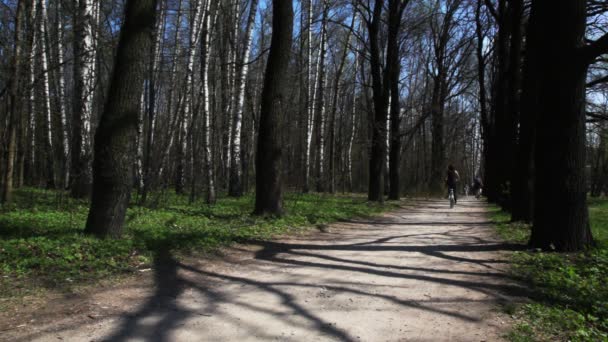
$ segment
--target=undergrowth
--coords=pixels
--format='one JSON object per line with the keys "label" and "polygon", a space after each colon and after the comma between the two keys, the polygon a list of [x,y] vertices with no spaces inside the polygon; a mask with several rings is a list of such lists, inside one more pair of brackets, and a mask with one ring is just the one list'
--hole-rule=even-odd
{"label": "undergrowth", "polygon": [[[590,200],[589,205],[592,230],[598,246],[586,252],[562,254],[536,251],[516,252],[513,257],[513,274],[530,285],[533,292],[532,302],[521,306],[513,313],[518,322],[508,336],[511,341],[608,341],[608,200]],[[513,243],[527,243],[530,233],[530,226],[519,223],[509,223],[510,215],[495,208],[492,212],[493,219],[502,238]]]}
{"label": "undergrowth", "polygon": [[209,206],[201,202],[189,203],[187,196],[168,194],[156,198],[155,209],[133,205],[128,209],[124,238],[119,240],[101,240],[84,235],[83,231],[88,211],[87,202],[70,199],[65,193],[28,188],[17,191],[15,204],[0,209],[0,298],[23,295],[34,289],[49,288],[68,289],[72,286],[127,273],[150,266],[154,255],[160,251],[171,251],[178,255],[215,253],[219,248],[241,241],[267,239],[280,234],[295,233],[312,226],[357,216],[368,216],[386,210],[387,206],[369,204],[363,197],[308,194],[287,194],[284,203],[287,214],[280,218],[252,216],[254,200],[251,194],[238,199],[230,198],[220,199],[216,205]]}

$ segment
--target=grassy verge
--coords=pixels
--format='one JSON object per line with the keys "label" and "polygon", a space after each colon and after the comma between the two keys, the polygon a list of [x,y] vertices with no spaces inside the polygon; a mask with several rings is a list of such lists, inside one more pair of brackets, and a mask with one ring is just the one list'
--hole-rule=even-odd
{"label": "grassy verge", "polygon": [[285,199],[287,215],[281,218],[266,218],[250,216],[253,209],[253,196],[246,196],[238,199],[224,198],[212,207],[200,202],[189,204],[186,196],[164,195],[155,209],[133,206],[128,210],[124,240],[100,240],[85,236],[82,232],[88,211],[87,202],[71,200],[65,194],[37,189],[23,189],[16,193],[16,203],[9,208],[5,207],[0,211],[0,298],[18,297],[34,290],[47,288],[64,289],[110,277],[124,274],[150,266],[154,253],[160,250],[169,250],[179,255],[212,253],[235,242],[251,239],[268,239],[279,234],[296,233],[314,225],[328,223],[351,217],[372,215],[388,209],[392,205],[382,206],[368,204],[364,198],[352,195],[346,196],[336,196],[288,194]]}
{"label": "grassy verge", "polygon": [[[590,200],[590,215],[593,233],[598,243],[598,247],[587,252],[566,254],[535,252],[517,252],[513,257],[513,274],[531,285],[533,292],[532,303],[523,305],[513,312],[518,322],[508,337],[513,341],[608,341],[608,200]],[[496,208],[492,213],[493,219],[502,238],[511,242],[526,243],[530,234],[530,227],[526,225],[509,223],[510,216]]]}

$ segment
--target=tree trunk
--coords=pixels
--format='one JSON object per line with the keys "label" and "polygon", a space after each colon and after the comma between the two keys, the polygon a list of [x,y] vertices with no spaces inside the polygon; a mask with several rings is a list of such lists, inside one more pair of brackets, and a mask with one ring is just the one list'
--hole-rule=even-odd
{"label": "tree trunk", "polygon": [[374,110],[371,126],[372,133],[371,138],[371,146],[369,164],[369,177],[368,200],[382,203],[384,200],[384,172],[386,156],[386,135],[387,111],[388,97],[384,90],[382,78],[382,73],[380,39],[380,27],[382,20],[382,13],[384,0],[377,0],[374,7],[372,20],[368,22],[368,26],[370,45],[370,66],[372,78],[372,83]]}
{"label": "tree trunk", "polygon": [[312,36],[313,14],[313,7],[312,0],[308,0],[308,11],[307,40],[308,43],[307,48],[307,114],[306,137],[304,156],[304,168],[303,191],[305,193],[309,192],[310,173],[311,167],[310,163],[311,157],[312,138],[315,124],[315,107],[316,81],[317,75],[313,75],[313,59]]}
{"label": "tree trunk", "polygon": [[61,1],[57,1],[56,6],[57,43],[57,62],[58,66],[57,75],[57,83],[58,97],[57,101],[61,127],[61,137],[63,150],[62,183],[66,188],[69,183],[69,178],[70,162],[69,155],[70,151],[69,138],[69,134],[67,122],[67,107],[65,97],[65,78],[64,55],[64,29],[62,15]]}
{"label": "tree trunk", "polygon": [[327,28],[329,5],[327,1],[323,0],[323,15],[321,27],[321,42],[320,53],[316,102],[315,106],[316,110],[317,133],[316,150],[317,173],[316,176],[316,191],[321,193],[325,191],[325,133],[325,118],[326,114],[325,91],[327,83],[325,62],[327,53],[327,41],[328,37]]}
{"label": "tree trunk", "polygon": [[281,144],[282,114],[286,107],[287,99],[286,89],[288,81],[288,69],[291,53],[293,22],[293,5],[291,1],[273,0],[273,30],[270,51],[268,59],[262,95],[260,125],[258,140],[258,149],[256,163],[256,200],[254,213],[260,215],[264,214],[283,215],[282,198],[282,148]]}
{"label": "tree trunk", "polygon": [[87,197],[90,193],[91,177],[91,144],[90,140],[91,134],[91,120],[93,109],[96,50],[93,31],[95,17],[94,12],[95,0],[78,0],[78,10],[74,17],[74,32],[75,36],[74,43],[74,99],[72,119],[72,129],[70,187],[72,196],[79,198]]}
{"label": "tree trunk", "polygon": [[535,152],[535,191],[537,200],[534,207],[534,223],[530,243],[532,247],[547,249],[554,248],[559,251],[577,251],[585,249],[593,244],[586,199],[587,194],[585,164],[586,136],[586,114],[585,110],[586,78],[589,63],[602,52],[593,55],[584,45],[584,38],[586,26],[586,0],[578,0],[562,2],[538,0],[533,3],[531,24],[537,20],[541,31],[542,55],[542,84],[540,94],[540,116],[536,128],[537,136]]}
{"label": "tree trunk", "polygon": [[[484,55],[484,35],[481,14],[482,2],[485,0],[478,0],[476,8],[476,34],[477,42],[476,46],[477,68],[479,95],[480,119],[480,133],[484,148],[483,152],[485,156],[483,159],[484,169],[488,170],[489,164],[487,163],[488,159],[487,157],[491,151],[487,150],[490,148],[489,139],[489,128],[487,102],[486,83],[485,70],[486,72],[486,59]],[[475,170],[475,172],[479,172],[482,170]],[[482,176],[477,174],[473,176]]]}
{"label": "tree trunk", "polygon": [[11,78],[9,87],[9,114],[7,131],[8,137],[8,144],[5,157],[6,166],[4,167],[2,199],[2,203],[8,203],[12,202],[13,188],[14,165],[17,154],[17,131],[21,106],[19,98],[22,57],[22,43],[24,40],[24,32],[23,25],[25,18],[25,0],[18,0],[15,16],[14,51],[13,58],[11,62]]}
{"label": "tree trunk", "polygon": [[212,19],[210,15],[210,1],[207,1],[206,4],[204,26],[202,33],[201,56],[201,74],[203,97],[203,116],[203,146],[205,162],[205,172],[207,179],[207,195],[206,202],[213,205],[216,201],[216,198],[211,146],[211,125],[210,102],[209,72],[210,46],[210,32]]}
{"label": "tree trunk", "polygon": [[125,7],[125,19],[121,32],[111,81],[106,104],[95,136],[95,158],[93,164],[93,189],[91,206],[88,217],[85,232],[101,237],[119,238],[122,234],[124,219],[129,202],[133,185],[134,144],[137,132],[137,123],[146,65],[147,61],[145,57],[150,49],[155,22],[156,0],[127,0]]}
{"label": "tree trunk", "polygon": [[250,6],[244,40],[245,44],[245,49],[238,63],[238,74],[235,80],[236,98],[236,104],[234,111],[231,145],[231,150],[229,196],[241,197],[243,193],[242,172],[241,139],[242,121],[245,94],[245,89],[249,68],[250,55],[253,41],[252,33],[254,27],[258,4],[258,0],[252,0]]}
{"label": "tree trunk", "polygon": [[539,96],[541,88],[541,69],[543,64],[542,55],[542,38],[538,20],[532,17],[527,29],[526,44],[526,53],[524,62],[522,90],[520,109],[520,115],[519,142],[517,146],[516,163],[513,181],[512,221],[532,222],[534,209],[534,163],[535,129],[539,108]]}
{"label": "tree trunk", "polygon": [[56,177],[59,173],[60,168],[58,167],[56,158],[55,147],[52,113],[50,94],[49,59],[49,54],[47,30],[48,20],[47,6],[46,1],[42,0],[39,2],[40,10],[39,15],[40,19],[38,27],[41,69],[42,75],[42,93],[44,120],[45,128],[44,133],[47,164],[47,184],[50,189],[60,184],[60,180]]}
{"label": "tree trunk", "polygon": [[401,134],[400,130],[401,122],[400,95],[399,91],[400,65],[399,51],[400,53],[399,34],[402,13],[406,6],[401,1],[393,0],[389,0],[389,13],[386,80],[387,88],[386,90],[390,95],[391,100],[389,109],[390,115],[390,139],[389,144],[390,148],[389,152],[390,156],[389,161],[389,200],[400,200]]}

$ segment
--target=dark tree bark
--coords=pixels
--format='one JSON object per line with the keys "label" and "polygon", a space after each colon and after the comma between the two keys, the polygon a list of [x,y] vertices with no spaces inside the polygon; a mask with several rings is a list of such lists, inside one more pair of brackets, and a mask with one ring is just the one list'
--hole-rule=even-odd
{"label": "dark tree bark", "polygon": [[495,65],[495,76],[492,88],[492,99],[491,116],[488,129],[488,143],[486,157],[486,175],[484,191],[489,201],[501,204],[505,203],[503,195],[509,179],[512,161],[511,154],[513,140],[509,133],[511,129],[510,114],[508,110],[508,65],[510,28],[508,17],[506,0],[499,0],[497,14],[498,34],[496,40]]}
{"label": "dark tree bark", "polygon": [[409,1],[389,0],[388,44],[387,51],[386,87],[391,99],[389,111],[390,117],[390,137],[389,180],[389,200],[400,200],[401,135],[400,128],[401,124],[400,111],[399,81],[400,71],[400,61],[399,54],[400,50],[399,37],[399,32],[401,24],[401,19],[403,12]]}
{"label": "dark tree bark", "polygon": [[128,0],[125,6],[125,20],[122,28],[111,82],[104,110],[96,133],[95,146],[95,156],[93,164],[93,187],[92,200],[85,232],[101,237],[119,238],[122,233],[124,220],[133,186],[133,169],[135,154],[135,146],[141,95],[143,89],[146,66],[149,61],[144,60],[150,50],[155,22],[156,0]]}
{"label": "dark tree bark", "polygon": [[382,18],[383,0],[377,0],[373,9],[372,20],[367,22],[369,34],[370,46],[370,66],[372,78],[372,83],[374,110],[371,125],[371,146],[369,164],[369,177],[368,200],[371,201],[383,202],[384,182],[384,172],[386,156],[386,136],[387,106],[388,98],[383,86],[382,75],[380,39],[379,35]]}
{"label": "dark tree bark", "polygon": [[532,247],[562,251],[577,251],[585,249],[593,244],[586,199],[587,194],[585,164],[586,138],[586,122],[585,107],[587,70],[590,63],[601,54],[608,52],[608,35],[589,45],[585,45],[586,15],[586,0],[577,0],[558,2],[547,0],[537,0],[533,2],[531,25],[538,25],[541,37],[539,50],[542,56],[539,119],[536,128],[537,136],[535,150],[535,186],[536,200],[534,206],[534,222],[530,243]]}
{"label": "dark tree bark", "polygon": [[14,169],[17,152],[17,132],[19,124],[19,115],[21,102],[19,96],[22,59],[22,43],[24,40],[24,30],[23,26],[25,19],[25,1],[19,0],[17,4],[17,8],[15,16],[14,53],[11,63],[11,77],[9,87],[9,114],[7,131],[8,139],[8,145],[5,151],[5,160],[6,164],[3,170],[3,178],[2,203],[10,203],[12,199]]}
{"label": "dark tree bark", "polygon": [[541,58],[542,52],[542,38],[538,20],[534,17],[538,14],[533,12],[527,29],[526,42],[521,101],[519,137],[517,148],[516,165],[513,176],[512,221],[531,222],[533,217],[534,193],[534,155],[535,129],[539,108],[539,94],[541,89],[540,72],[543,62]]}
{"label": "dark tree bark", "polygon": [[273,0],[273,30],[264,83],[261,99],[261,112],[259,128],[258,149],[256,163],[256,200],[254,213],[260,215],[264,214],[283,215],[282,200],[282,152],[281,140],[282,118],[287,100],[286,90],[289,79],[287,70],[289,65],[291,53],[293,22],[293,5],[291,1]]}

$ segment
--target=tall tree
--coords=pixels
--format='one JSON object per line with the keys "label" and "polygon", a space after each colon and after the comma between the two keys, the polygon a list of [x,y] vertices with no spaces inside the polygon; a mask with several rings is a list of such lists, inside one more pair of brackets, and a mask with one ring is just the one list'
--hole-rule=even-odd
{"label": "tall tree", "polygon": [[369,177],[368,200],[372,201],[383,202],[384,182],[384,172],[386,157],[386,138],[387,134],[386,130],[388,97],[384,90],[382,78],[382,50],[380,44],[380,33],[381,29],[384,0],[376,1],[372,11],[371,18],[365,19],[368,29],[370,48],[370,65],[372,80],[373,101],[374,111],[371,125],[371,146],[369,162]]}
{"label": "tall tree", "polygon": [[256,165],[256,191],[255,214],[264,214],[280,215],[283,213],[282,200],[282,153],[281,140],[282,118],[287,100],[286,88],[288,80],[287,73],[291,55],[293,23],[293,5],[291,1],[273,0],[273,32],[266,70],[261,102],[261,112]]}
{"label": "tall tree", "polygon": [[229,195],[239,197],[243,194],[241,143],[242,120],[245,97],[245,89],[249,68],[250,57],[253,40],[253,31],[258,5],[258,0],[251,0],[245,32],[244,43],[244,49],[238,61],[237,70],[237,77],[235,80],[235,86],[236,90],[235,95],[236,104],[234,107],[233,128],[232,126],[230,173]]}
{"label": "tall tree", "polygon": [[74,68],[73,72],[74,80],[74,92],[72,114],[72,129],[70,185],[72,196],[77,197],[86,197],[90,193],[91,177],[91,121],[93,110],[93,105],[96,70],[96,44],[94,34],[94,28],[96,24],[96,14],[95,8],[99,5],[96,0],[77,0],[77,11],[74,17]]}
{"label": "tall tree", "polygon": [[542,83],[539,95],[539,116],[536,127],[535,166],[535,186],[534,223],[530,242],[532,246],[545,249],[555,248],[560,251],[576,251],[584,249],[593,244],[586,199],[587,191],[585,166],[586,132],[586,79],[588,67],[601,55],[608,53],[608,34],[603,35],[600,39],[586,43],[586,0],[576,0],[561,2],[546,0],[535,0],[532,4],[530,23],[539,29],[542,61],[541,74]]}
{"label": "tall tree", "polygon": [[327,0],[322,1],[323,10],[321,28],[321,42],[319,54],[318,69],[318,73],[316,89],[315,105],[316,111],[315,115],[316,129],[316,191],[321,192],[325,191],[325,137],[326,109],[325,92],[327,81],[327,77],[326,66],[328,33],[327,26],[328,26],[329,4]]}
{"label": "tall tree", "polygon": [[385,75],[385,91],[391,98],[389,110],[390,119],[389,162],[389,200],[400,200],[400,188],[401,184],[400,180],[401,150],[401,118],[400,97],[399,84],[401,67],[400,58],[400,43],[399,38],[402,16],[405,9],[410,1],[389,0],[388,40],[387,45],[387,59]]}
{"label": "tall tree", "polygon": [[147,60],[152,42],[155,23],[156,0],[127,0],[125,7],[125,19],[120,35],[108,96],[95,137],[95,158],[93,164],[93,189],[91,206],[88,217],[85,232],[96,236],[117,238],[121,236],[125,217],[133,186],[133,169],[135,153],[134,147],[136,138],[141,95],[143,90],[145,72]]}
{"label": "tall tree", "polygon": [[210,49],[211,24],[213,20],[210,14],[210,1],[206,1],[206,6],[204,24],[204,28],[202,32],[201,56],[201,72],[203,99],[202,112],[203,110],[203,147],[205,163],[205,173],[207,180],[207,194],[206,201],[209,205],[215,203],[216,199],[214,172],[212,159],[211,140],[211,124],[210,101],[209,71]]}
{"label": "tall tree", "polygon": [[9,85],[9,112],[7,132],[8,138],[8,145],[6,149],[4,173],[3,178],[2,203],[10,203],[12,199],[13,187],[13,182],[15,159],[17,155],[17,131],[19,120],[19,116],[21,108],[19,96],[20,84],[20,79],[23,54],[22,46],[24,39],[24,32],[25,10],[26,0],[18,0],[15,15],[14,50],[11,65]]}

